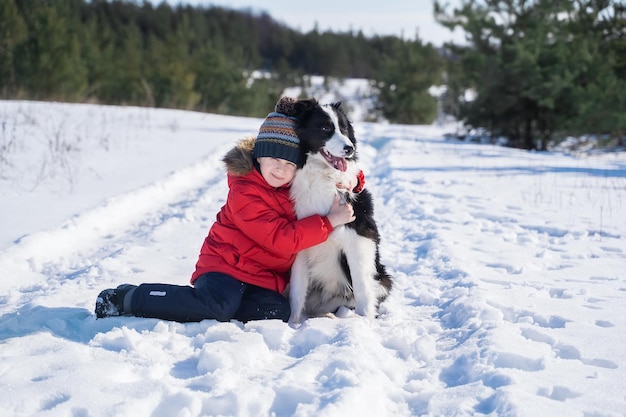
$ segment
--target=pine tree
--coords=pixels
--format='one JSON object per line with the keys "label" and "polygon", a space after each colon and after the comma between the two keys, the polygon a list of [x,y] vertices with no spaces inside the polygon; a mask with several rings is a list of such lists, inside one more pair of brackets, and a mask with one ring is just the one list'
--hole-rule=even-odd
{"label": "pine tree", "polygon": [[72,101],[82,100],[87,89],[87,70],[84,62],[81,57],[81,52],[77,22],[76,8],[78,3],[74,1],[52,0],[48,2],[24,2],[21,14],[24,19],[28,29],[28,35],[25,41],[16,48],[15,55],[16,67],[19,81],[25,88],[30,96],[34,98],[54,99]]}
{"label": "pine tree", "polygon": [[[514,146],[529,149],[546,149],[549,139],[569,133],[601,133],[616,129],[623,129],[623,100],[613,95],[615,91],[623,94],[623,82],[615,72],[616,66],[605,39],[608,32],[602,25],[616,3],[609,0],[580,0],[573,2],[566,0],[485,0],[481,1],[466,1],[450,15],[445,13],[440,4],[435,3],[435,11],[438,21],[449,27],[461,26],[465,31],[470,43],[466,48],[453,48],[460,58],[464,86],[477,92],[475,100],[460,103],[460,114],[469,125],[488,127],[494,134],[512,137]],[[618,111],[613,111],[607,100],[610,96],[618,105]]]}
{"label": "pine tree", "polygon": [[27,30],[25,23],[20,14],[14,0],[5,0],[0,3],[0,97],[7,97],[17,92],[18,88],[16,80],[14,57],[14,49],[26,38]]}
{"label": "pine tree", "polygon": [[392,122],[409,124],[426,123],[432,123],[437,115],[437,100],[428,93],[429,88],[440,83],[442,70],[442,63],[436,52],[430,45],[424,46],[419,42],[410,42],[406,44],[398,43],[394,52],[384,63],[377,79],[379,90],[379,109],[388,120]]}

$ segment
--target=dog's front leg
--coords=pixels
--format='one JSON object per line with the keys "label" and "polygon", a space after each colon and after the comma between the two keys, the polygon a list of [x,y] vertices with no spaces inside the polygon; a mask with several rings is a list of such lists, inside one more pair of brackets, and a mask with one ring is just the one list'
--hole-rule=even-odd
{"label": "dog's front leg", "polygon": [[375,242],[368,239],[357,238],[350,250],[346,251],[346,256],[351,275],[355,301],[355,312],[359,315],[366,317],[373,320],[376,315],[376,301],[373,288],[376,269],[374,262],[376,249]]}
{"label": "dog's front leg", "polygon": [[297,254],[297,255],[291,270],[290,287],[289,296],[291,312],[289,323],[301,323],[303,319],[304,315],[305,301],[308,289],[308,278],[306,272],[306,256],[301,252]]}

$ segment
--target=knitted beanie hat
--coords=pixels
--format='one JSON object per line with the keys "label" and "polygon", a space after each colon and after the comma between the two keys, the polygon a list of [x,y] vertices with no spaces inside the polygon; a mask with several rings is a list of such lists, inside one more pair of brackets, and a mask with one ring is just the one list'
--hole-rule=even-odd
{"label": "knitted beanie hat", "polygon": [[295,131],[295,124],[296,118],[288,115],[293,113],[293,106],[295,99],[288,97],[283,97],[277,102],[274,112],[268,114],[261,126],[255,142],[253,154],[254,158],[263,157],[272,157],[286,160],[298,165],[301,159],[301,154],[299,146],[299,139]]}

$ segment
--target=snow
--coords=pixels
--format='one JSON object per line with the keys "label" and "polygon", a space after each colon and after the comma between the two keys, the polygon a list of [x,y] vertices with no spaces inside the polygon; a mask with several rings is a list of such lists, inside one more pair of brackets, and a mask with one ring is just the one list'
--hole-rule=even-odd
{"label": "snow", "polygon": [[256,133],[261,120],[171,110],[13,101],[0,102],[0,416],[22,416],[524,416],[613,417],[626,415],[626,221],[626,154],[576,156],[557,153],[534,153],[487,145],[443,140],[445,129],[439,126],[404,126],[355,120],[362,167],[376,206],[376,216],[382,237],[381,256],[395,280],[395,287],[376,320],[315,318],[296,328],[278,321],[220,323],[212,320],[189,324],[125,317],[96,320],[92,310],[98,291],[124,283],[163,282],[187,285],[202,242],[228,191],[220,158],[239,138]]}

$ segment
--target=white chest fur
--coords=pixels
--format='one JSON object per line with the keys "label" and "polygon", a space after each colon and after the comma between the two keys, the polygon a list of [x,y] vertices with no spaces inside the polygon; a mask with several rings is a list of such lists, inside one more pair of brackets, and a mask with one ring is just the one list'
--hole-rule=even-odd
{"label": "white chest fur", "polygon": [[290,189],[291,197],[294,201],[296,214],[298,218],[302,218],[317,214],[324,215],[328,214],[334,199],[339,193],[338,184],[342,184],[347,188],[352,180],[353,183],[359,170],[356,163],[352,161],[348,161],[348,169],[344,172],[334,169],[328,169],[327,163],[320,157],[312,154],[302,169],[297,171]]}

